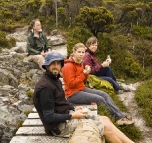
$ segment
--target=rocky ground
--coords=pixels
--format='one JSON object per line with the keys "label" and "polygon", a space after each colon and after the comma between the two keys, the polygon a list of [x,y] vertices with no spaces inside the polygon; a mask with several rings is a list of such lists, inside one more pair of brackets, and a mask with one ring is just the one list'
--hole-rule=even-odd
{"label": "rocky ground", "polygon": [[[132,117],[135,122],[135,125],[138,126],[143,133],[143,137],[145,138],[141,141],[137,143],[152,143],[152,128],[146,126],[145,122],[141,114],[141,112],[135,100],[134,95],[135,97],[134,91],[130,91],[132,92],[125,92],[121,94],[118,94],[118,95],[120,98],[124,103],[127,107],[128,108],[128,112]],[[136,89],[137,89],[137,87],[141,84],[139,83],[134,83],[136,84],[132,84],[132,87]]]}

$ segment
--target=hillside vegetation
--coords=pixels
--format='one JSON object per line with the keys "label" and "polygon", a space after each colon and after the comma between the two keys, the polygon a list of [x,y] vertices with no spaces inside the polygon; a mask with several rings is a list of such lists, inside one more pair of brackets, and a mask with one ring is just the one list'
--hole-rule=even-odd
{"label": "hillside vegetation", "polygon": [[[152,73],[151,66],[152,68],[152,16],[152,4],[151,0],[0,0],[0,45],[0,49],[5,48],[11,48],[15,43],[15,39],[6,39],[6,35],[9,33],[13,33],[15,29],[29,25],[30,21],[37,18],[41,21],[43,29],[46,34],[50,34],[50,32],[56,28],[66,33],[67,41],[68,54],[71,54],[73,46],[78,42],[85,43],[87,39],[91,36],[96,36],[99,41],[98,50],[96,53],[100,62],[106,59],[107,55],[110,55],[112,59],[111,67],[115,74],[118,79],[123,79],[127,82],[144,81],[148,80],[145,85],[137,90],[137,94],[136,99],[140,107],[144,109],[143,116],[145,117],[148,126],[152,126],[150,115],[151,111],[152,94],[150,88],[151,81]],[[136,127],[126,127],[130,129],[122,128],[130,138],[137,140],[141,138],[141,134]],[[57,2],[57,10],[56,7],[55,2]],[[57,11],[57,18],[56,15],[56,9]]]}
{"label": "hillside vegetation", "polygon": [[75,43],[80,42],[85,43],[88,38],[93,35],[98,37],[99,43],[99,49],[97,53],[99,60],[103,61],[109,53],[112,59],[112,64],[111,66],[115,73],[118,78],[122,78],[126,80],[131,79],[137,80],[140,79],[144,80],[149,78],[151,75],[151,71],[150,69],[152,65],[151,61],[152,59],[151,53],[152,49],[152,41],[151,43],[152,35],[152,17],[151,19],[152,11],[152,2],[144,0],[139,1],[133,0],[134,1],[124,0],[115,0],[111,1],[105,0],[84,0],[86,1],[78,0],[57,0],[57,22],[56,19],[56,9],[54,0],[12,0],[10,1],[0,0],[0,19],[1,17],[0,26],[1,31],[0,34],[0,41],[1,47],[8,47],[12,46],[12,40],[10,45],[7,40],[5,42],[5,36],[4,32],[11,33],[17,28],[29,25],[29,24],[32,19],[38,18],[42,21],[43,29],[47,34],[50,34],[51,30],[57,28],[67,33],[68,52],[70,55],[72,47]]}

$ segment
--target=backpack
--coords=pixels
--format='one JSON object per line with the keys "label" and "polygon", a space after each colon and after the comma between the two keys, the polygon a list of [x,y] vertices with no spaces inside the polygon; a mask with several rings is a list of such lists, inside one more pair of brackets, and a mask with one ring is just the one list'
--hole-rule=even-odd
{"label": "backpack", "polygon": [[110,82],[109,82],[98,77],[94,75],[89,75],[89,76],[85,84],[86,87],[95,89],[104,91],[105,92],[109,94],[110,93],[114,93],[114,89]]}
{"label": "backpack", "polygon": [[105,141],[104,137],[100,135],[100,132],[96,124],[91,120],[83,120],[85,121],[81,121],[70,138],[69,143],[105,143]]}

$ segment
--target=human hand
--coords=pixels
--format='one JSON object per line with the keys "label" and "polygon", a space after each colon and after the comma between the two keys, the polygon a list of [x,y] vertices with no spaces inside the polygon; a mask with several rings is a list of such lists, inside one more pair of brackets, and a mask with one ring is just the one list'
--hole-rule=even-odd
{"label": "human hand", "polygon": [[74,112],[73,111],[71,119],[76,119],[85,118],[88,114],[89,113],[85,113],[81,111],[83,110],[78,110]]}
{"label": "human hand", "polygon": [[42,52],[41,53],[41,54],[44,58],[46,55],[46,53]]}
{"label": "human hand", "polygon": [[101,65],[103,66],[101,67],[108,67],[109,66],[109,62],[108,61],[104,61]]}
{"label": "human hand", "polygon": [[41,54],[44,58],[49,52],[49,51],[47,52],[41,52]]}
{"label": "human hand", "polygon": [[51,52],[53,50],[49,49],[48,48],[48,52]]}
{"label": "human hand", "polygon": [[88,65],[86,65],[84,71],[83,70],[84,74],[89,74],[91,70],[90,66]]}

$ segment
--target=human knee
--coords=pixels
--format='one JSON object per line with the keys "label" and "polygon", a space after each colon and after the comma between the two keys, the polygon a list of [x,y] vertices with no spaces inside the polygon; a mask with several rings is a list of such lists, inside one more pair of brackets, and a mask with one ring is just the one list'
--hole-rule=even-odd
{"label": "human knee", "polygon": [[106,116],[100,116],[100,121],[104,123],[105,126],[109,126],[111,123],[110,119]]}
{"label": "human knee", "polygon": [[110,119],[106,116],[100,116],[100,119],[105,121],[109,121]]}

